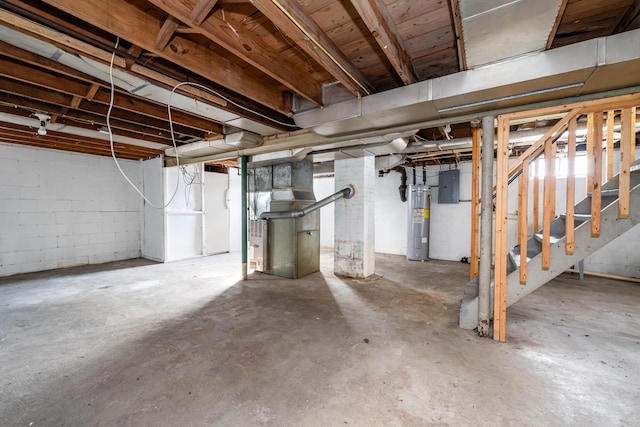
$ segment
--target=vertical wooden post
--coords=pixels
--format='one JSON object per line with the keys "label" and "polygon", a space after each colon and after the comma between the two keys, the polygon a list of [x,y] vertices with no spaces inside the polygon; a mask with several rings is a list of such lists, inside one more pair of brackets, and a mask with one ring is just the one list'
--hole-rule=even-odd
{"label": "vertical wooden post", "polygon": [[576,147],[576,138],[577,120],[574,116],[568,123],[568,149],[567,158],[568,162],[566,200],[566,217],[565,221],[566,239],[566,254],[571,256],[574,252],[575,246],[575,225],[574,221],[575,203],[575,169]]}
{"label": "vertical wooden post", "polygon": [[480,175],[481,153],[481,127],[472,127],[472,195],[471,218],[471,234],[470,271],[470,279],[474,279],[478,275],[479,269],[478,255],[479,249],[479,223],[480,201]]}
{"label": "vertical wooden post", "polygon": [[557,172],[559,166],[557,158],[557,144],[551,144],[551,153],[550,160],[552,168],[551,181],[551,190],[552,202],[550,206],[550,213],[551,221],[553,221],[556,215],[556,194]]}
{"label": "vertical wooden post", "polygon": [[607,181],[613,178],[614,169],[613,171],[614,159],[614,132],[615,110],[609,110],[607,113],[607,138],[606,143],[607,165],[606,171],[607,175]]}
{"label": "vertical wooden post", "polygon": [[532,211],[533,219],[533,233],[537,233],[540,230],[539,225],[539,182],[540,180],[538,174],[537,166],[537,161],[534,161],[534,166],[533,197],[533,213]]}
{"label": "vertical wooden post", "polygon": [[507,251],[507,223],[508,201],[509,139],[509,120],[499,116],[498,121],[496,188],[496,224],[494,266],[494,340],[506,342],[506,273]]}
{"label": "vertical wooden post", "polygon": [[518,230],[520,250],[520,265],[519,269],[520,275],[520,283],[525,286],[527,282],[527,251],[528,229],[528,209],[529,187],[529,180],[530,158],[524,160],[522,167],[522,172],[520,176],[518,199]]}
{"label": "vertical wooden post", "polygon": [[587,172],[586,189],[587,193],[591,193],[593,186],[593,142],[594,138],[593,131],[594,127],[593,125],[594,113],[587,113],[587,145],[586,149],[587,153]]}
{"label": "vertical wooden post", "polygon": [[553,219],[553,213],[552,206],[555,205],[555,193],[553,193],[553,182],[555,175],[554,171],[555,167],[552,138],[548,138],[545,142],[545,156],[544,160],[545,164],[544,189],[543,198],[544,198],[543,211],[543,230],[542,253],[542,269],[548,270],[550,266],[550,226]]}
{"label": "vertical wooden post", "polygon": [[603,112],[598,111],[594,113],[593,123],[594,129],[593,128],[592,159],[593,163],[592,166],[593,172],[591,206],[591,233],[592,237],[600,237],[601,215],[602,166],[602,154]]}
{"label": "vertical wooden post", "polygon": [[634,109],[630,108],[623,108],[621,111],[621,128],[620,151],[619,197],[619,201],[618,205],[619,209],[618,218],[628,218],[629,214],[630,190],[630,167],[633,158],[634,160],[635,126]]}

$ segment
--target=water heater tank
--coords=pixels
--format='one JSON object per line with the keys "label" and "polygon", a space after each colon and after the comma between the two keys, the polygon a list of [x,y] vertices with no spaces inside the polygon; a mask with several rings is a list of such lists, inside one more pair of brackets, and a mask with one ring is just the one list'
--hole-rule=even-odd
{"label": "water heater tank", "polygon": [[407,186],[408,218],[407,247],[407,260],[419,260],[423,261],[428,260],[429,248],[429,234],[430,206],[431,196],[429,187],[426,185],[419,184],[417,185],[411,185]]}

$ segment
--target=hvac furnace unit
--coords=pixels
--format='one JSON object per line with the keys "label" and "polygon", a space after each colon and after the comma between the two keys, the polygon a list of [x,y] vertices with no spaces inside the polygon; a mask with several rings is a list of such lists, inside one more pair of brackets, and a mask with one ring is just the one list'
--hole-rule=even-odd
{"label": "hvac furnace unit", "polygon": [[267,228],[268,220],[250,220],[248,225],[249,239],[249,268],[253,269],[256,271],[265,272],[267,264],[267,248],[268,232]]}
{"label": "hvac furnace unit", "polygon": [[430,188],[426,185],[419,184],[408,186],[407,190],[408,198],[408,221],[407,244],[407,260],[419,260],[423,261],[428,260],[429,246],[430,200],[431,202]]}

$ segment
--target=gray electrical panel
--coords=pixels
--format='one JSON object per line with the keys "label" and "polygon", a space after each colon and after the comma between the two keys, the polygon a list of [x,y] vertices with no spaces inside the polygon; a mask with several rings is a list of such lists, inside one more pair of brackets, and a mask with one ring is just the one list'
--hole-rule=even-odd
{"label": "gray electrical panel", "polygon": [[460,174],[459,168],[454,170],[440,171],[439,175],[438,192],[438,204],[455,204],[459,203],[459,196]]}
{"label": "gray electrical panel", "polygon": [[429,187],[425,185],[411,185],[407,187],[408,217],[407,242],[407,260],[419,260],[424,261],[428,259],[429,249],[430,202],[431,198]]}

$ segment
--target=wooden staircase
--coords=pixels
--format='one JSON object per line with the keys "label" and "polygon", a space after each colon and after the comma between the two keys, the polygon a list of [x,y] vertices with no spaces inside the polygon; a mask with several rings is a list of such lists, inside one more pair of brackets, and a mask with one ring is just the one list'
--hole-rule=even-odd
{"label": "wooden staircase", "polygon": [[[635,155],[635,106],[640,104],[640,95],[635,95],[563,106],[561,111],[567,114],[535,144],[528,149],[514,162],[508,162],[509,121],[551,113],[552,109],[498,116],[498,139],[496,185],[494,269],[491,285],[494,340],[506,341],[506,308],[543,285],[640,223],[640,161],[633,163]],[[587,160],[588,164],[587,187],[588,195],[582,200],[575,204],[575,169],[577,120],[587,115]],[[567,182],[566,213],[555,215],[556,179],[555,173],[556,141],[567,131],[567,142],[568,171]],[[467,285],[461,306],[459,326],[471,330],[478,327],[478,278],[474,277]],[[518,246],[507,252],[507,190],[510,182],[514,182],[518,175]],[[529,173],[532,162],[543,154],[545,160],[542,224],[538,224],[538,178],[534,179],[533,224],[529,223]],[[614,124],[618,117],[621,128],[619,174],[614,176]],[[472,276],[477,274],[477,253],[478,238],[472,236]],[[606,153],[606,183],[602,184],[603,176],[603,152]],[[603,139],[603,128],[607,134]]]}

